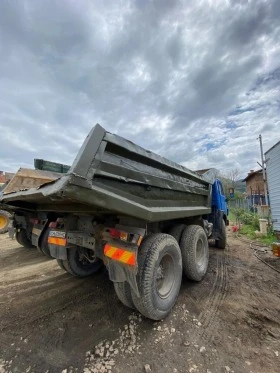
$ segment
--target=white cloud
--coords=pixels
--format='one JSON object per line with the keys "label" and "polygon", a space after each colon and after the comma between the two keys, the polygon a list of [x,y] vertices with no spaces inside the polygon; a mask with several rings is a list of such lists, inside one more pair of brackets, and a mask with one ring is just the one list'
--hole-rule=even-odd
{"label": "white cloud", "polygon": [[262,132],[265,150],[279,140],[280,18],[280,4],[278,0],[235,1],[231,0],[173,1],[87,1],[80,2],[61,0],[46,1],[16,0],[12,2],[0,2],[0,48],[2,57],[0,63],[0,168],[9,171],[24,165],[32,166],[34,156],[70,164],[89,129],[98,122],[111,132],[116,132],[143,146],[194,169],[210,167],[221,169],[240,168],[245,176],[249,169],[254,168],[259,158],[257,136]]}

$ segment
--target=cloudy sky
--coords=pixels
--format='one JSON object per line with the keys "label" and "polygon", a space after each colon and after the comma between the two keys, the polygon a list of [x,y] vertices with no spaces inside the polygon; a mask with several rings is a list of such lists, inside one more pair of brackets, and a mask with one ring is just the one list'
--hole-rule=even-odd
{"label": "cloudy sky", "polygon": [[99,123],[109,131],[125,137],[142,146],[193,169],[215,167],[223,171],[239,168],[244,176],[250,169],[256,168],[260,157],[257,136],[262,133],[265,151],[280,139],[280,0],[188,0],[184,1],[166,0],[119,0],[0,0],[0,170],[15,171],[21,166],[31,168],[35,157],[71,164],[86,135],[95,123]]}

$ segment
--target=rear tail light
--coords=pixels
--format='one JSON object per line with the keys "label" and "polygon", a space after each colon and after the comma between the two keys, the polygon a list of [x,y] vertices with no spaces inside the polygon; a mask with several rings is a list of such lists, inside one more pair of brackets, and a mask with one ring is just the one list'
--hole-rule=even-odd
{"label": "rear tail light", "polygon": [[114,238],[120,238],[120,234],[121,232],[113,228],[110,228],[109,231],[110,235]]}
{"label": "rear tail light", "polygon": [[119,239],[123,241],[126,241],[135,244],[137,244],[139,247],[142,241],[143,237],[137,234],[124,232],[125,231],[120,231],[114,228],[109,228],[109,232],[112,238]]}
{"label": "rear tail light", "polygon": [[128,233],[121,231],[118,230],[114,228],[110,228],[109,230],[110,236],[114,238],[118,238],[124,241],[127,241],[128,239]]}

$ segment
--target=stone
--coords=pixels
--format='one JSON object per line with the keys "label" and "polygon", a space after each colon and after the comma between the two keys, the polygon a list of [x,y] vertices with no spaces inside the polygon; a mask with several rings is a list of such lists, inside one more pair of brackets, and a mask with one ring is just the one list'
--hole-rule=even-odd
{"label": "stone", "polygon": [[149,364],[145,364],[144,368],[146,373],[148,373],[152,372],[151,368]]}

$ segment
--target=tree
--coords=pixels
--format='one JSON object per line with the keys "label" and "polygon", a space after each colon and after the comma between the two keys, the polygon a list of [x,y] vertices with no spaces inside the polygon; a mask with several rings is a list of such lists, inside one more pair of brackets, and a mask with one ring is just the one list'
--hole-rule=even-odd
{"label": "tree", "polygon": [[232,169],[227,172],[227,177],[231,182],[231,187],[235,188],[235,187],[236,182],[240,176],[241,173],[239,169]]}
{"label": "tree", "polygon": [[[221,175],[220,179],[221,179],[226,197],[229,198],[230,196],[230,188],[234,188],[235,189],[236,185],[236,183],[241,173],[239,169],[232,169],[228,171]],[[237,191],[235,190],[235,198],[237,197],[236,194]],[[239,199],[240,197],[240,193],[238,197]]]}

